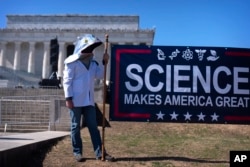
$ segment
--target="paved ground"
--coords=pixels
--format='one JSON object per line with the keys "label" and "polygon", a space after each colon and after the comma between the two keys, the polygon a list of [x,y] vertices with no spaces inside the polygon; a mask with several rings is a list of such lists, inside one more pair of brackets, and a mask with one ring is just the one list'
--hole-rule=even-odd
{"label": "paved ground", "polygon": [[56,141],[66,136],[70,135],[69,132],[53,131],[43,131],[45,132],[24,133],[1,133],[0,136],[0,166],[3,167],[12,166],[16,166],[21,163],[25,162],[32,153],[34,150],[38,150],[48,144],[54,141]]}
{"label": "paved ground", "polygon": [[48,131],[43,131],[45,132],[26,133],[13,134],[7,133],[9,134],[1,134],[0,139],[0,152],[15,148],[22,146],[39,143],[40,142],[53,139],[60,138],[69,135],[69,132]]}

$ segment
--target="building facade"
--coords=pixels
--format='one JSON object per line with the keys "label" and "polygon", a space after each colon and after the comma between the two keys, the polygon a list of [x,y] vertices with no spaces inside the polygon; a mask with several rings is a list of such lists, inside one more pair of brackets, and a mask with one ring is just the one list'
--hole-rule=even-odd
{"label": "building facade", "polygon": [[[51,74],[50,55],[50,40],[57,38],[59,46],[58,67],[57,77],[62,77],[64,64],[63,63],[66,57],[72,54],[74,48],[73,44],[77,37],[85,33],[93,34],[103,41],[105,41],[105,34],[109,34],[109,41],[111,45],[116,44],[149,45],[153,45],[153,42],[155,33],[155,29],[141,29],[139,26],[139,16],[125,16],[119,15],[115,16],[111,15],[110,16],[100,15],[7,15],[7,24],[6,28],[0,29],[0,66],[12,69],[16,71],[22,71],[39,76],[44,79],[48,78]],[[96,49],[94,54],[97,61],[101,61],[102,55],[103,55],[104,45],[102,45]],[[108,76],[109,74],[110,66],[108,66]],[[110,46],[108,51],[110,54]]]}

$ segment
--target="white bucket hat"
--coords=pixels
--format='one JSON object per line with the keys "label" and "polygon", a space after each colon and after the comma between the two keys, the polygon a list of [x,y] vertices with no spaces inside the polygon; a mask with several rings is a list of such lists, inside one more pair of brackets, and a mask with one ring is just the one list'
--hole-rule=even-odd
{"label": "white bucket hat", "polygon": [[81,53],[92,53],[92,52],[94,49],[102,44],[102,41],[98,39],[98,38],[91,34],[84,34],[84,35],[77,37],[77,41],[74,43],[75,47],[73,54],[66,58],[64,62],[65,64],[73,62],[79,59],[81,55]]}

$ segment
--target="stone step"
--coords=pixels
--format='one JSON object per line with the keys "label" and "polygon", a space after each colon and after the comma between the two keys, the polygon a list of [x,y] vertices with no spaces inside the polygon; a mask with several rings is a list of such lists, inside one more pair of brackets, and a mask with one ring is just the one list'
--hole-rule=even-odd
{"label": "stone step", "polygon": [[48,122],[49,120],[49,116],[43,117],[45,116],[36,117],[38,116],[31,118],[33,117],[28,117],[28,116],[24,114],[24,115],[21,116],[23,117],[15,117],[15,115],[11,115],[5,116],[7,115],[1,115],[1,122],[7,122],[5,123],[12,122]]}
{"label": "stone step", "polygon": [[69,132],[44,131],[43,132],[29,133],[13,134],[5,135],[6,133],[0,135],[0,166],[2,167],[19,166],[23,166],[24,162],[29,160],[30,157],[33,156],[33,153],[38,150],[45,147],[52,146],[58,141],[64,138],[65,137],[70,135]]}
{"label": "stone step", "polygon": [[3,132],[31,132],[42,131],[49,130],[49,126],[48,123],[40,124],[31,124],[28,123],[24,124],[7,124],[7,127],[6,124],[2,125],[0,125],[0,131]]}

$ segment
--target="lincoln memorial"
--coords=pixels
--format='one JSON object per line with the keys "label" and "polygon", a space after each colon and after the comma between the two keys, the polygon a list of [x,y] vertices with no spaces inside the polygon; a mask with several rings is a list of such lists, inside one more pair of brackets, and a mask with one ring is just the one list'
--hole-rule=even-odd
{"label": "lincoln memorial", "polygon": [[[51,39],[57,39],[59,48],[57,67],[57,77],[61,78],[63,74],[64,62],[65,58],[73,53],[74,46],[73,44],[77,37],[85,33],[93,34],[104,42],[105,40],[105,34],[109,35],[110,46],[116,44],[123,45],[153,45],[155,30],[154,28],[150,29],[141,29],[139,26],[139,16],[113,15],[105,16],[107,15],[6,15],[7,21],[6,28],[0,29],[0,70],[5,69],[9,69],[12,71],[20,71],[28,75],[37,76],[38,78],[45,79],[49,78],[51,74],[50,52],[51,50],[50,45]],[[104,46],[103,44],[94,51],[95,59],[100,62],[103,54]],[[109,66],[107,75],[109,76],[110,67]],[[111,46],[108,51],[110,54]],[[0,79],[4,79],[3,75]]]}

